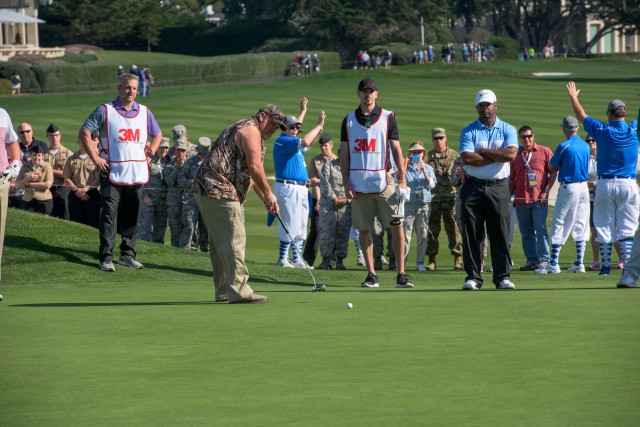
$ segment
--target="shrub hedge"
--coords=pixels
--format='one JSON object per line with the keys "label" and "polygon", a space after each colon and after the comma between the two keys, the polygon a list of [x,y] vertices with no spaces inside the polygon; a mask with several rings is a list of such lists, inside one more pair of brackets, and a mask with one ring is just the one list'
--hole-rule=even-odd
{"label": "shrub hedge", "polygon": [[[182,60],[150,61],[144,64],[150,67],[157,86],[195,85],[235,81],[280,77],[288,75],[291,60],[295,52],[267,52],[199,58],[187,61]],[[9,80],[14,70],[22,77],[22,90],[26,93],[52,93],[100,90],[111,88],[117,81],[117,67],[113,64],[95,62],[79,64],[27,64],[16,61],[0,63],[0,79]],[[339,70],[341,65],[338,52],[316,52],[319,56],[322,72]],[[6,95],[11,92],[5,89],[5,85],[0,85],[0,94]]]}

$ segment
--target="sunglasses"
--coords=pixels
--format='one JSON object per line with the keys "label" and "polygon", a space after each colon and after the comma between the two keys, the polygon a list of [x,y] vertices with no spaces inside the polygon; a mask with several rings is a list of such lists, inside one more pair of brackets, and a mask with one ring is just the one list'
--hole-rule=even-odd
{"label": "sunglasses", "polygon": [[299,130],[301,129],[301,125],[297,124],[298,125],[291,126],[288,128],[292,130],[294,129]]}
{"label": "sunglasses", "polygon": [[441,140],[445,139],[445,137],[439,136],[438,137],[434,137],[431,139],[437,140]]}
{"label": "sunglasses", "polygon": [[370,116],[365,116],[365,125],[364,123],[365,128],[369,129],[371,125],[371,120]]}
{"label": "sunglasses", "polygon": [[584,140],[588,143],[594,143],[595,141],[594,139],[591,138]]}
{"label": "sunglasses", "polygon": [[[274,117],[274,114],[265,111],[263,112],[271,118],[271,122],[277,127],[279,127],[281,131],[285,131],[287,130],[287,126],[282,123],[278,123]],[[280,114],[276,115],[280,121],[284,121],[284,117],[281,112]]]}
{"label": "sunglasses", "polygon": [[19,133],[22,134],[29,133],[33,131],[31,130],[20,130]]}
{"label": "sunglasses", "polygon": [[533,138],[533,134],[528,134],[526,135],[520,135],[520,138],[523,139],[529,139]]}

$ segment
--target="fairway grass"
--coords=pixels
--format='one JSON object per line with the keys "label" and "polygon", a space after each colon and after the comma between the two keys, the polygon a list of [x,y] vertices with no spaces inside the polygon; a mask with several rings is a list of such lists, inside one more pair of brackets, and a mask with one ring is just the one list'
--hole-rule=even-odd
{"label": "fairway grass", "polygon": [[[207,255],[139,241],[139,258],[146,266],[140,271],[118,266],[115,273],[100,272],[97,267],[98,232],[88,227],[10,210],[8,223],[16,226],[7,236],[0,311],[0,340],[3,344],[3,374],[0,378],[0,418],[5,426],[68,425],[222,425],[226,426],[339,425],[477,425],[481,426],[546,425],[638,425],[640,413],[636,400],[640,379],[634,360],[640,349],[638,328],[640,292],[614,289],[620,270],[602,278],[595,273],[543,276],[513,271],[517,291],[496,291],[488,278],[481,292],[461,292],[465,273],[452,271],[445,257],[439,270],[430,274],[411,271],[416,289],[395,289],[395,272],[382,271],[380,289],[360,289],[366,271],[356,265],[352,250],[347,260],[348,271],[313,271],[318,282],[328,286],[326,293],[312,293],[308,271],[276,268],[277,230],[264,226],[256,197],[248,199],[248,257],[252,288],[269,296],[270,303],[259,305],[214,304],[210,265]],[[560,264],[566,269],[573,254],[568,244]],[[56,243],[51,231],[71,237]],[[522,263],[522,254],[516,245],[513,256]]]}
{"label": "fairway grass", "polygon": [[[326,293],[311,293],[312,280],[307,270],[277,269],[278,231],[265,225],[266,211],[253,193],[245,206],[250,286],[271,298],[266,305],[233,305],[214,303],[210,261],[206,254],[138,241],[138,257],[146,268],[136,271],[117,265],[115,274],[97,269],[98,232],[92,228],[24,212],[9,210],[0,291],[0,338],[3,370],[0,376],[0,426],[407,426],[640,426],[640,374],[635,359],[640,352],[640,294],[637,289],[615,290],[621,269],[604,278],[593,272],[572,275],[565,272],[575,256],[575,244],[569,240],[560,254],[562,274],[541,276],[516,270],[525,262],[517,229],[513,246],[515,291],[496,291],[487,274],[481,292],[461,292],[465,273],[452,271],[453,257],[442,251],[436,272],[415,272],[415,238],[406,264],[416,289],[395,289],[395,272],[382,271],[380,289],[360,289],[367,270],[357,266],[351,241],[345,271],[312,271],[318,283],[328,285]],[[476,90],[489,87],[497,93],[500,117],[516,126],[532,125],[538,142],[553,148],[563,140],[559,124],[571,111],[563,77],[532,78],[532,72],[568,72],[582,90],[580,97],[587,112],[603,120],[607,101],[622,98],[632,112],[637,111],[638,63],[599,61],[509,61],[448,68],[411,66],[366,72],[378,81],[380,105],[397,112],[402,146],[406,149],[414,138],[428,142],[431,127],[446,127],[451,147],[456,148],[460,130],[476,118],[473,102]],[[347,71],[285,81],[153,89],[152,96],[142,101],[152,109],[166,136],[174,124],[185,124],[192,140],[205,135],[215,138],[229,123],[252,114],[263,104],[274,102],[295,115],[302,95],[310,99],[305,126],[314,122],[321,108],[327,112],[326,130],[338,141],[342,117],[357,105],[356,86],[364,71]],[[62,128],[63,145],[75,151],[78,128],[96,106],[115,97],[114,92],[2,99],[15,124],[30,121],[39,140],[50,122]],[[272,174],[271,141],[267,141],[266,168]],[[307,156],[320,153],[317,146]]]}

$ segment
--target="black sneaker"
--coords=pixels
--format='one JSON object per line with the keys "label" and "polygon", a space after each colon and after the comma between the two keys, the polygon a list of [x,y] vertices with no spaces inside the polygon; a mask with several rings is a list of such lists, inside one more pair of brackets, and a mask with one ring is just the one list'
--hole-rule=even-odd
{"label": "black sneaker", "polygon": [[413,283],[411,283],[412,278],[408,275],[403,273],[397,275],[397,279],[396,288],[412,288],[414,287]]}
{"label": "black sneaker", "polygon": [[378,278],[375,274],[369,273],[365,280],[361,285],[361,287],[374,288],[378,288],[379,286],[378,282]]}

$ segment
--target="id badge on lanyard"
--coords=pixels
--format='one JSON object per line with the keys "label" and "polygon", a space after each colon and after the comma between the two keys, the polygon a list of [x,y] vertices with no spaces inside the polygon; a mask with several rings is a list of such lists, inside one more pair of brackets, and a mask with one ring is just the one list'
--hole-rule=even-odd
{"label": "id badge on lanyard", "polygon": [[527,186],[529,189],[538,187],[538,183],[537,176],[536,172],[530,168],[529,164],[533,153],[533,151],[530,151],[527,157],[523,151],[520,152],[524,161],[527,172]]}

